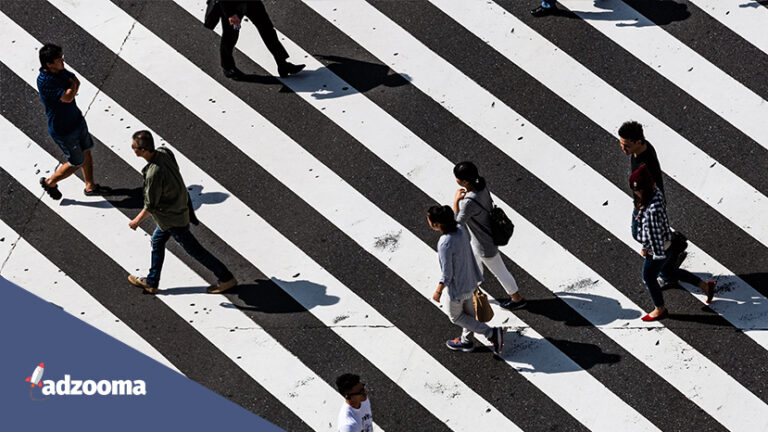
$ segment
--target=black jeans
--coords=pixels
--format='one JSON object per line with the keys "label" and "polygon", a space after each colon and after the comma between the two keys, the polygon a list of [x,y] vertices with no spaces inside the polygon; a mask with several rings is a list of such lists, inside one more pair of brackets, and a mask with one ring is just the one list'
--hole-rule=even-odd
{"label": "black jeans", "polygon": [[146,279],[148,284],[153,287],[158,287],[165,254],[165,246],[168,240],[172,237],[182,246],[187,253],[213,272],[219,281],[229,281],[233,276],[224,264],[222,263],[201,245],[189,230],[189,225],[185,225],[187,226],[170,228],[164,231],[157,227],[152,236],[152,259],[150,271]]}
{"label": "black jeans", "polygon": [[[254,24],[259,32],[263,41],[275,59],[278,65],[282,64],[289,56],[287,52],[279,40],[277,34],[262,2],[258,1],[247,2],[247,8],[245,14]],[[225,69],[231,69],[235,67],[235,63],[233,55],[233,51],[239,37],[239,30],[235,30],[229,22],[229,17],[222,16],[222,35],[220,47],[221,59],[221,66]]]}

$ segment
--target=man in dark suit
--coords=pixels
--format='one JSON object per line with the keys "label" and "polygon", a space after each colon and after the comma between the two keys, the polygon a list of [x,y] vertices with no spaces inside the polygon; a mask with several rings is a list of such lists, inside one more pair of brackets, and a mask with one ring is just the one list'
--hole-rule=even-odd
{"label": "man in dark suit", "polygon": [[267,47],[274,57],[277,64],[280,77],[285,77],[299,72],[306,66],[302,64],[296,65],[287,61],[289,55],[278,39],[276,32],[263,4],[261,1],[239,1],[207,0],[207,7],[204,25],[212,31],[220,20],[223,28],[220,49],[222,67],[226,77],[234,79],[242,78],[244,74],[236,67],[233,55],[233,51],[238,39],[240,26],[242,18],[246,16],[253,22]]}

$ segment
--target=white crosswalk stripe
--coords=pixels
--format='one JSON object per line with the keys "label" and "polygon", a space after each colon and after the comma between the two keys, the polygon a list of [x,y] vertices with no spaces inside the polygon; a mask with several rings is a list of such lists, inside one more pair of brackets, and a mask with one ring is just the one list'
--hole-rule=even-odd
{"label": "white crosswalk stripe", "polygon": [[[570,101],[593,120],[613,134],[624,118],[632,118],[648,126],[648,134],[662,139],[666,148],[676,142],[683,144],[685,140],[630,100],[608,85],[520,21],[492,3],[477,7],[448,0],[431,0],[442,10],[479,36],[495,49],[545,83],[560,96]],[[623,192],[578,160],[568,158],[565,149],[554,148],[550,155],[560,154],[564,170],[568,164],[581,165],[576,168],[581,181],[588,182],[588,188],[596,192],[592,197],[574,192],[566,178],[546,177],[547,183],[632,249],[638,252],[637,243],[626,228],[624,213],[630,201]],[[755,317],[768,317],[768,300],[725,267],[695,245],[690,243],[690,254],[686,264],[693,271],[708,271],[715,279],[722,277],[733,281],[733,289],[726,294],[727,301],[718,302],[713,308],[735,326],[745,331],[768,350],[768,333],[749,331],[756,328],[764,328],[764,322]],[[552,169],[551,158],[525,158],[523,164],[535,173],[566,172]],[[521,156],[520,150],[506,145],[508,140],[498,140],[498,146],[513,158]],[[705,297],[698,288],[685,284],[686,288],[704,303]],[[676,157],[682,167],[696,165],[690,158]],[[547,140],[541,137],[535,145],[540,153]],[[548,72],[556,65],[562,73],[556,77]],[[670,154],[688,154],[685,150],[671,150]],[[516,28],[514,33],[506,31],[507,28]],[[496,126],[489,122],[487,129]],[[685,147],[694,147],[690,142]],[[607,200],[609,205],[601,205]],[[666,161],[663,153],[660,158]],[[609,101],[616,101],[613,106]]]}
{"label": "white crosswalk stripe", "polygon": [[[768,116],[768,102],[673,37],[628,5],[618,0],[603,0],[594,3],[577,0],[565,0],[560,2],[598,30],[637,57],[653,69],[708,107],[764,147],[768,148],[768,131],[759,120]],[[606,20],[604,14],[610,14],[612,19]]]}
{"label": "white crosswalk stripe", "polygon": [[736,33],[748,42],[759,48],[759,49],[768,55],[768,32],[765,31],[765,26],[768,21],[768,8],[763,7],[756,1],[734,0],[692,0],[693,5],[694,4]]}
{"label": "white crosswalk stripe", "polygon": [[0,238],[5,239],[0,244],[0,257],[7,258],[0,269],[0,275],[39,297],[61,308],[65,311],[174,370],[180,372],[169,360],[85,291],[4,222],[0,220]]}
{"label": "white crosswalk stripe", "polygon": [[[247,166],[260,166],[351,241],[360,252],[375,259],[387,273],[371,277],[401,279],[419,298],[418,308],[448,310],[430,300],[439,272],[434,246],[358,189],[354,182],[333,170],[245,98],[225,86],[125,10],[121,1],[95,0],[86,5],[65,0],[47,0],[88,37],[96,40],[190,113],[194,121],[219,133],[229,145],[223,151],[245,156]],[[186,182],[227,199],[213,205],[201,205],[196,212],[204,227],[296,301],[333,336],[367,361],[407,395],[449,430],[526,430],[534,426],[514,416],[515,409],[489,397],[495,383],[478,384],[447,355],[453,354],[424,344],[413,328],[405,329],[336,273],[349,262],[326,268],[287,234],[278,230],[243,197],[225,187],[210,167],[197,165],[184,146],[153,131],[156,140],[173,149]],[[584,321],[603,343],[609,343],[642,369],[641,374],[667,386],[665,400],[682,399],[701,410],[700,422],[732,430],[768,430],[768,400],[758,385],[733,376],[713,347],[691,342],[691,334],[662,322],[642,323],[643,308],[601,268],[585,262],[532,219],[523,216],[500,192],[504,186],[491,181],[498,189],[493,201],[516,222],[514,240],[500,251]],[[639,249],[625,224],[632,206],[627,194],[590,166],[379,10],[373,0],[303,0],[285,4],[312,12],[408,81],[417,90],[525,169],[621,243],[619,248]],[[666,173],[758,242],[768,248],[767,197],[702,150],[494,2],[428,1],[438,9],[612,135],[625,118],[639,119],[664,145],[655,146]],[[163,271],[163,290],[186,294],[156,296],[312,430],[335,430],[335,416],[341,400],[327,370],[316,370],[304,360],[310,356],[284,340],[285,333],[261,326],[224,296],[204,293],[206,282],[179,258],[169,252]],[[452,161],[372,98],[326,67],[319,55],[277,31],[288,52],[308,66],[304,73],[280,81],[289,90],[284,97],[298,99],[349,136],[417,191],[438,202],[447,202],[455,189]],[[639,396],[586,366],[540,325],[503,309],[493,300],[497,314],[489,324],[505,328],[507,341],[502,364],[587,429],[596,431],[668,429]],[[563,4],[609,39],[616,42],[763,147],[768,148],[767,102],[622,2],[607,1],[597,4],[565,0]],[[156,347],[119,319],[119,311],[110,310],[58,269],[55,257],[35,248],[7,223],[0,207],[0,275],[179,372],[168,359],[175,354]],[[701,246],[691,243],[685,268],[728,283],[709,308],[739,335],[737,342],[763,354],[768,347],[768,301],[761,286],[738,275]],[[44,195],[40,201],[127,272],[146,271],[147,233],[128,231],[124,214],[100,197],[84,198],[85,206],[60,205]],[[135,177],[145,164],[129,150],[130,132],[155,127],[109,91],[68,65],[83,83],[77,98],[94,137],[110,149]],[[0,131],[8,143],[0,167],[32,195],[42,195],[34,167],[53,167],[58,162],[6,115],[0,118]],[[37,54],[41,41],[0,10],[0,62],[28,86],[13,92],[36,92]],[[724,12],[740,5],[696,0],[695,4],[762,51],[766,50],[757,25],[766,8],[747,18],[745,8],[727,18]],[[256,29],[244,24],[237,49],[270,74],[278,73],[272,56],[259,41]],[[642,25],[626,26],[598,19],[594,13],[606,9]],[[174,0],[177,6],[201,21],[204,5],[198,0]],[[66,198],[81,191],[83,182],[73,177],[58,185]],[[374,395],[375,430],[394,429],[398,419],[378,417]],[[703,304],[704,296],[696,287],[682,286]],[[381,247],[383,237],[396,239],[394,247]],[[232,119],[238,119],[249,127],[231,128]],[[687,75],[680,65],[693,66],[697,74]],[[476,356],[480,369],[490,357]],[[270,412],[255,413],[270,420]]]}

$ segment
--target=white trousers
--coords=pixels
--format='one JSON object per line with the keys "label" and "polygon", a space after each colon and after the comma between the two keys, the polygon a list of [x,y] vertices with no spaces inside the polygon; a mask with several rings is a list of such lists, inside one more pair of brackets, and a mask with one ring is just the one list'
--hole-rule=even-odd
{"label": "white trousers", "polygon": [[517,284],[514,278],[504,264],[499,251],[494,257],[482,257],[473,250],[474,254],[482,275],[484,266],[488,268],[496,277],[509,296],[515,294],[519,289]]}

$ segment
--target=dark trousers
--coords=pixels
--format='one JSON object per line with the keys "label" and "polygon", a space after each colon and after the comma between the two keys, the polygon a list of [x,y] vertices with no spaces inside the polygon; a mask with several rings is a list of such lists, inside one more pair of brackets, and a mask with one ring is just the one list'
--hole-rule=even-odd
{"label": "dark trousers", "polygon": [[654,260],[650,255],[646,257],[643,265],[642,274],[643,281],[647,288],[651,297],[654,306],[659,308],[664,306],[664,301],[662,291],[657,279],[660,274],[670,283],[679,281],[688,283],[697,286],[703,281],[693,274],[675,265],[679,255],[682,251],[676,253],[668,251],[666,259]]}
{"label": "dark trousers", "polygon": [[[286,61],[289,56],[285,49],[279,40],[277,34],[262,2],[258,1],[247,2],[247,8],[245,14],[254,24],[259,32],[263,41],[275,59],[278,65]],[[233,55],[233,51],[239,37],[239,30],[235,30],[229,22],[229,17],[221,16],[223,30],[220,47],[221,59],[221,66],[225,69],[231,69],[235,67],[235,63]]]}
{"label": "dark trousers", "polygon": [[192,234],[189,229],[189,225],[186,226],[170,228],[164,231],[157,227],[154,232],[151,241],[152,245],[151,266],[149,273],[146,279],[148,284],[154,287],[158,287],[165,254],[165,245],[172,236],[176,242],[180,244],[187,253],[207,268],[213,272],[219,281],[229,281],[233,276],[224,264],[222,263],[202,246]]}

